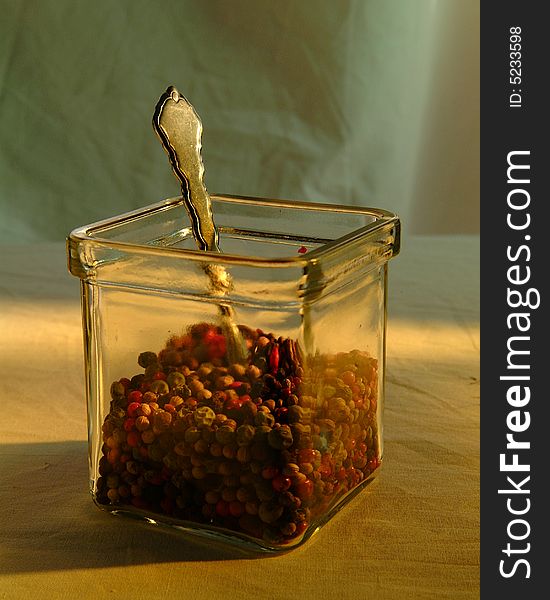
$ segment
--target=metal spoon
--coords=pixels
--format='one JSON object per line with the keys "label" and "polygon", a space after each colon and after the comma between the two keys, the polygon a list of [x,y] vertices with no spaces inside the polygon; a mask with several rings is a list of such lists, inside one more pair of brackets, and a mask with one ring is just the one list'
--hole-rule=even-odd
{"label": "metal spoon", "polygon": [[[155,108],[153,119],[153,127],[169,157],[172,168],[181,185],[182,196],[191,221],[193,233],[199,249],[205,251],[220,252],[218,241],[218,233],[214,222],[210,197],[203,180],[204,170],[201,154],[202,123],[194,108],[182,94],[171,85],[160,98]],[[244,362],[246,358],[246,347],[243,337],[233,319],[233,311],[229,305],[220,303],[219,307],[224,331],[227,343],[227,356],[231,363]],[[203,268],[210,278],[213,295],[222,297],[233,288],[231,278],[222,265],[207,264]]]}

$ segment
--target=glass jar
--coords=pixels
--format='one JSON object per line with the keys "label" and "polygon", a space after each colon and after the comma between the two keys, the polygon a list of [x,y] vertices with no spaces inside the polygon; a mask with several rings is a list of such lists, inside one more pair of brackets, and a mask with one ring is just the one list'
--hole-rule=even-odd
{"label": "glass jar", "polygon": [[[81,279],[88,418],[90,486],[94,502],[103,509],[265,551],[288,550],[303,542],[376,476],[382,461],[387,261],[399,252],[400,224],[398,217],[384,210],[213,195],[212,204],[223,254],[197,251],[182,198],[174,198],[72,231],[67,246],[70,272]],[[225,273],[226,286],[222,292],[213,285],[212,271]],[[235,330],[247,351],[237,355],[231,350]]]}

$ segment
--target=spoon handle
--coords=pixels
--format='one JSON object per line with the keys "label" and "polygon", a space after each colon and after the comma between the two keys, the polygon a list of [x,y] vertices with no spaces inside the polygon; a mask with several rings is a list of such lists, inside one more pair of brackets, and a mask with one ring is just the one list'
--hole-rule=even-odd
{"label": "spoon handle", "polygon": [[155,109],[153,119],[153,127],[169,157],[172,168],[181,185],[182,194],[191,222],[195,239],[200,250],[219,252],[218,233],[214,223],[210,198],[203,180],[204,168],[201,155],[202,123],[193,107],[184,96],[179,93],[175,87],[170,86],[160,98]]}
{"label": "spoon handle", "polygon": [[[203,181],[204,167],[201,156],[202,122],[193,107],[184,96],[179,93],[175,87],[170,86],[160,98],[155,109],[153,119],[153,127],[169,157],[172,168],[181,185],[182,194],[191,221],[194,237],[200,250],[220,252],[217,229],[214,222],[210,197]],[[220,299],[218,306],[223,329],[226,335],[228,360],[232,363],[246,361],[246,348],[244,340],[235,322],[232,308],[221,299],[232,289],[231,277],[223,266],[208,264],[203,267],[209,277],[212,288],[211,293]]]}

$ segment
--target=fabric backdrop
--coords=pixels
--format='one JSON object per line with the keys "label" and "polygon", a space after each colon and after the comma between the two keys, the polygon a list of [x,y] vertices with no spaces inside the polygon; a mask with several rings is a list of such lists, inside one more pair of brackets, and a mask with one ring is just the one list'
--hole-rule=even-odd
{"label": "fabric backdrop", "polygon": [[479,231],[479,0],[209,0],[93,0],[0,0],[0,240],[11,243],[63,239],[72,228],[180,193],[151,125],[154,105],[167,86],[173,83],[195,106],[204,124],[203,151],[206,183],[210,192],[297,199],[388,208],[400,214],[406,233],[475,233]]}

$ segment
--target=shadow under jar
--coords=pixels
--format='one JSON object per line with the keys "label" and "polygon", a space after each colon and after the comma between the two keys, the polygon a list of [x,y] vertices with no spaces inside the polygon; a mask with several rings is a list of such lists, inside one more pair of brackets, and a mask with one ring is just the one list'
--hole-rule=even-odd
{"label": "shadow under jar", "polygon": [[[213,195],[212,200],[223,254],[197,251],[182,198],[175,198],[74,230],[68,238],[69,271],[81,279],[88,416],[90,484],[93,498],[98,507],[258,550],[273,551],[288,550],[304,542],[376,475],[382,461],[387,261],[399,252],[400,223],[397,216],[384,210]],[[227,305],[247,345],[245,361],[231,362],[220,316],[220,303]],[[214,294],[206,265],[222,265],[232,282],[224,297]]]}

